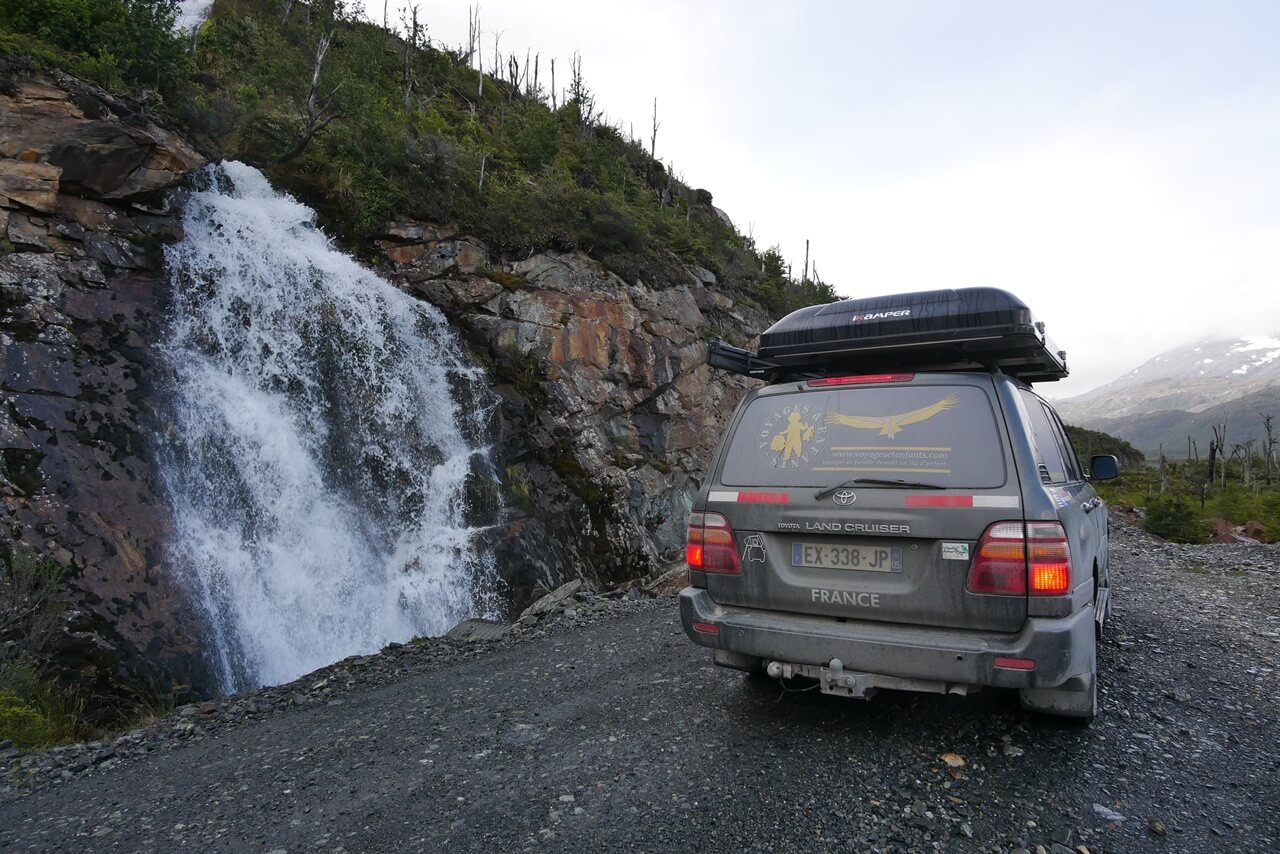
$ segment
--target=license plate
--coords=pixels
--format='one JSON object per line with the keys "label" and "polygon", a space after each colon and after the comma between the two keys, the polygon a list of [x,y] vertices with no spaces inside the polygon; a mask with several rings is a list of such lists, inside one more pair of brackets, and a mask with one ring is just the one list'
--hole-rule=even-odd
{"label": "license plate", "polygon": [[901,548],[796,542],[792,544],[791,564],[796,567],[887,572],[902,572]]}

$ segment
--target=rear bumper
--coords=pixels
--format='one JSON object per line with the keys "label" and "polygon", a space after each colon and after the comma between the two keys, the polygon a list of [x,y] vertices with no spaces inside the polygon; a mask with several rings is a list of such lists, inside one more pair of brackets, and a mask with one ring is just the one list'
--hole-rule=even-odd
{"label": "rear bumper", "polygon": [[[1029,617],[1020,632],[1009,634],[850,620],[843,622],[824,617],[721,606],[714,602],[705,589],[685,588],[679,597],[682,624],[689,637],[698,645],[781,662],[824,666],[838,657],[845,670],[961,684],[1018,688],[1054,688],[1074,677],[1093,671],[1095,653],[1093,608],[1091,604],[1071,616],[1059,618]],[[1019,670],[995,666],[997,656],[1034,660],[1035,670]],[[694,630],[695,623],[719,628],[718,633]]]}

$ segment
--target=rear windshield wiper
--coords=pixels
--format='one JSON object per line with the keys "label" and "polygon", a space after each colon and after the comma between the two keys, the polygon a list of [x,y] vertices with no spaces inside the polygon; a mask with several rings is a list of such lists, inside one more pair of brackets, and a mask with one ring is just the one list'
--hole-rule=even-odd
{"label": "rear windshield wiper", "polygon": [[939,490],[947,488],[936,484],[895,479],[886,479],[859,477],[855,477],[823,489],[814,494],[814,499],[819,500],[841,489],[856,485],[875,486],[902,487]]}

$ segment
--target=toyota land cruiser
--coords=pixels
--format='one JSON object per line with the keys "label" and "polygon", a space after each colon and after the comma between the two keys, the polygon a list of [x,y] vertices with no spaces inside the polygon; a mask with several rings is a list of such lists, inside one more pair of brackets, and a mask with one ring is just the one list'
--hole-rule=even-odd
{"label": "toyota land cruiser", "polygon": [[773,678],[814,680],[825,693],[868,698],[880,688],[965,694],[989,685],[1017,689],[1024,707],[1088,721],[1098,710],[1096,642],[1110,609],[1107,512],[1090,481],[1116,476],[1116,458],[1101,455],[1082,467],[1058,415],[1030,384],[1066,376],[1065,354],[1055,350],[1024,304],[1004,291],[976,288],[837,302],[792,313],[761,336],[758,354],[713,344],[711,364],[768,381],[748,394],[731,417],[689,518],[687,553],[691,585],[679,595],[683,628],[724,667],[765,672]]}

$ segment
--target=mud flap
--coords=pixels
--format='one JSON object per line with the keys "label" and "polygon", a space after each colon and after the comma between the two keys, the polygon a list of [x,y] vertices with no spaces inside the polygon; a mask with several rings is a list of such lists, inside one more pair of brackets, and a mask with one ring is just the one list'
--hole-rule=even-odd
{"label": "mud flap", "polygon": [[1019,689],[1021,707],[1040,713],[1060,717],[1076,719],[1085,722],[1091,721],[1096,715],[1098,706],[1096,673],[1090,673],[1070,679],[1062,687],[1050,689],[1038,688]]}
{"label": "mud flap", "polygon": [[715,664],[722,667],[752,673],[759,673],[763,671],[763,663],[760,658],[721,649],[713,649],[713,659]]}

